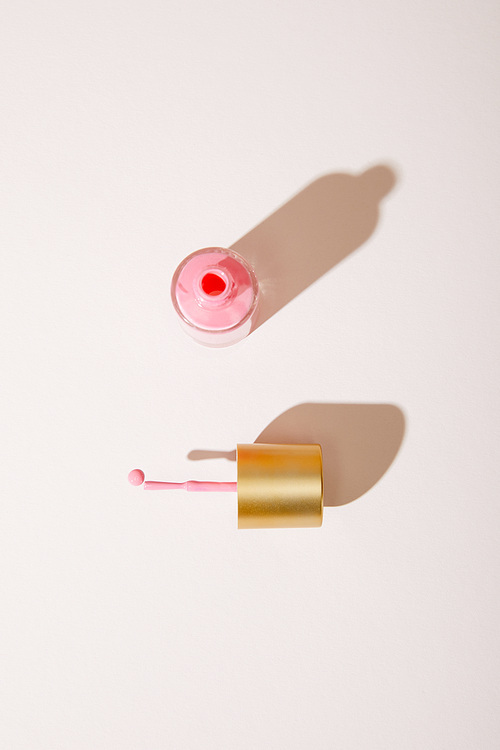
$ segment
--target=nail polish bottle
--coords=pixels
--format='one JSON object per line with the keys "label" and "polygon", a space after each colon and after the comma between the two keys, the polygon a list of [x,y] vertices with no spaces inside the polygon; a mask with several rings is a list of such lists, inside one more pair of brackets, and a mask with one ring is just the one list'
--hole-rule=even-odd
{"label": "nail polish bottle", "polygon": [[216,247],[199,250],[186,257],[177,268],[173,276],[171,287],[171,295],[174,308],[185,331],[199,343],[212,347],[223,347],[231,345],[246,337],[250,331],[257,307],[259,292],[259,287],[254,271],[246,260],[231,250]]}
{"label": "nail polish bottle", "polygon": [[171,490],[180,489],[199,492],[237,492],[238,506],[238,529],[320,527],[323,519],[323,475],[321,446],[316,444],[283,445],[279,444],[238,444],[237,449],[237,482],[211,482],[189,481],[183,483],[146,481],[143,470],[135,469],[128,474],[129,483],[136,486],[143,484],[145,490]]}

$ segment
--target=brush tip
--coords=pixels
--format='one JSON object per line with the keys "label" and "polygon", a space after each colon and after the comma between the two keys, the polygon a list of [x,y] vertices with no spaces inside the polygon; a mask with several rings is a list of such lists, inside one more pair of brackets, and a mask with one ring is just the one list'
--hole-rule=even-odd
{"label": "brush tip", "polygon": [[144,482],[145,476],[144,472],[139,469],[135,469],[130,471],[128,475],[128,479],[129,483],[135,486],[139,486]]}

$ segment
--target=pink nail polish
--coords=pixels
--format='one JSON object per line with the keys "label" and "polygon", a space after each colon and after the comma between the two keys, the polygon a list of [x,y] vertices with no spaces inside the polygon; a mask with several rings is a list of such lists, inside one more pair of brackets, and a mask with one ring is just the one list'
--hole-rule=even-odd
{"label": "pink nail polish", "polygon": [[198,250],[184,259],[177,268],[172,279],[171,291],[172,301],[182,326],[187,333],[198,342],[207,346],[220,347],[232,345],[247,336],[250,331],[257,306],[259,290],[258,283],[253,270],[246,260],[231,250],[216,247]]}

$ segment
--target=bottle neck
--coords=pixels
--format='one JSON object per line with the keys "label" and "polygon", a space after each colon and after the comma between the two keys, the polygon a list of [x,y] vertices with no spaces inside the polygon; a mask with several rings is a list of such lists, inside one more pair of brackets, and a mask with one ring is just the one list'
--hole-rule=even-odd
{"label": "bottle neck", "polygon": [[216,266],[212,267],[204,268],[202,273],[196,278],[194,286],[194,291],[198,304],[203,307],[212,309],[225,306],[233,296],[234,283],[230,274],[225,269]]}

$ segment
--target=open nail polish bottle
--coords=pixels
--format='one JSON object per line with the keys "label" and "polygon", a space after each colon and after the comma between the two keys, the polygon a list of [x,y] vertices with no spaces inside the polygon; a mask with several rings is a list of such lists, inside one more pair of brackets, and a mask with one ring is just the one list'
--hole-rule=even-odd
{"label": "open nail polish bottle", "polygon": [[200,492],[237,492],[238,504],[238,529],[320,527],[323,519],[323,475],[321,446],[316,444],[298,445],[263,444],[238,444],[237,449],[237,482],[211,482],[189,481],[181,483],[146,481],[143,470],[135,469],[128,474],[129,483],[136,486],[143,484],[145,490],[169,490],[181,489]]}
{"label": "open nail polish bottle", "polygon": [[220,347],[232,345],[247,336],[251,329],[258,302],[259,287],[254,271],[244,258],[228,249],[213,247],[196,251],[183,260],[174,273],[171,286],[171,295],[174,308],[185,331],[198,342],[207,346]]}

